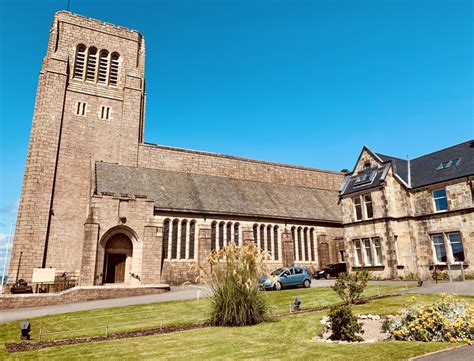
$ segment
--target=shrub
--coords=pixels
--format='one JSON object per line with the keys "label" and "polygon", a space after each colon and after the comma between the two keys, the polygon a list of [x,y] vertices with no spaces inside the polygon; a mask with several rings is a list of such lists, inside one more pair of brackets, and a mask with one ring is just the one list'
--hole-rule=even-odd
{"label": "shrub", "polygon": [[268,258],[268,253],[259,251],[257,247],[252,243],[239,247],[233,243],[217,252],[213,251],[208,259],[211,266],[211,273],[208,278],[213,292],[211,299],[210,323],[219,326],[240,326],[256,324],[268,319],[270,308],[266,295],[258,290],[258,280],[265,273],[264,260]]}
{"label": "shrub", "polygon": [[474,339],[474,309],[462,300],[457,300],[451,295],[442,295],[441,298],[431,305],[422,307],[418,305],[404,308],[396,315],[385,322],[384,329],[390,333],[394,339],[398,340],[417,341],[426,341],[455,342],[462,341],[466,342]]}
{"label": "shrub", "polygon": [[340,297],[344,303],[351,305],[361,297],[367,285],[369,274],[367,271],[363,270],[363,271],[358,272],[348,275],[345,273],[340,273],[338,278],[332,288]]}
{"label": "shrub", "polygon": [[447,270],[437,270],[435,267],[432,272],[432,277],[434,281],[439,280],[437,281],[443,280],[447,280],[449,279],[449,275]]}
{"label": "shrub", "polygon": [[420,278],[420,276],[416,273],[410,272],[403,276],[405,277],[401,278],[406,281],[410,281],[419,280]]}
{"label": "shrub", "polygon": [[355,334],[362,332],[362,326],[358,323],[357,318],[352,312],[351,308],[346,305],[336,305],[331,307],[328,315],[332,333],[330,339],[334,340],[351,341],[362,341],[361,337]]}

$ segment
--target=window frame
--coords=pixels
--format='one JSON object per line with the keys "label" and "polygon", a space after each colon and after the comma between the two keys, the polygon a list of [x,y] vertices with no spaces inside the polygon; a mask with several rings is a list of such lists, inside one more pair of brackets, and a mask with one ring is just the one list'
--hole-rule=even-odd
{"label": "window frame", "polygon": [[[449,231],[433,233],[429,234],[433,254],[432,257],[434,264],[441,265],[447,265],[445,264],[456,265],[465,262],[465,253],[464,238],[460,230],[452,230],[454,231]],[[459,242],[454,243],[460,243],[462,248],[462,252],[464,257],[464,260],[460,261],[455,260],[452,246],[452,242],[450,236],[455,234],[459,235]],[[443,243],[442,244],[444,248],[445,253],[446,261],[440,261],[439,262],[433,237],[441,235]]]}
{"label": "window frame", "polygon": [[[352,202],[354,210],[354,215],[355,221],[360,221],[364,219],[363,209],[362,208],[362,204],[360,196],[355,196],[357,197],[352,197]],[[360,207],[360,218],[358,217],[358,213],[357,208]],[[358,205],[357,203],[358,201]]]}
{"label": "window frame", "polygon": [[[362,196],[363,199],[365,215],[366,219],[373,219],[374,217],[373,201],[372,198],[371,193],[368,193]],[[368,213],[368,209],[367,205],[370,204],[371,210],[371,216],[369,217]],[[371,198],[370,199],[369,203],[366,199],[366,197],[367,197]]]}
{"label": "window frame", "polygon": [[[432,199],[434,212],[439,213],[448,211],[449,209],[448,197],[446,188],[445,187],[441,188],[433,189],[431,192]],[[444,198],[446,202],[446,209],[438,209],[436,201]],[[440,191],[443,190],[444,192],[444,197],[437,197],[435,196],[435,192]]]}

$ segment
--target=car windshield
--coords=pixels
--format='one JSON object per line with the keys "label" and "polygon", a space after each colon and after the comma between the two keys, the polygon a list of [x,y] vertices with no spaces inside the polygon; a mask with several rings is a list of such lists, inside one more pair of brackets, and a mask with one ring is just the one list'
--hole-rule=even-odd
{"label": "car windshield", "polygon": [[281,274],[284,270],[283,268],[280,268],[276,270],[271,273],[272,276],[277,276]]}

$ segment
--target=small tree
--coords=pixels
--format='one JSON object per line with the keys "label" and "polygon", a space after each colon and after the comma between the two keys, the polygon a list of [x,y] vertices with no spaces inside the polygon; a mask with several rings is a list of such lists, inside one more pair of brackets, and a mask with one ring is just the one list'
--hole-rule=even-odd
{"label": "small tree", "polygon": [[352,273],[348,275],[345,273],[340,273],[338,278],[332,288],[339,296],[342,300],[346,304],[350,305],[357,301],[362,295],[367,285],[369,274],[367,271],[363,270],[363,271]]}
{"label": "small tree", "polygon": [[258,282],[260,277],[265,274],[265,267],[264,262],[270,255],[266,252],[261,252],[253,242],[240,247],[232,243],[218,251],[212,251],[208,259],[211,266],[211,273],[206,277],[212,288],[210,319],[210,323],[217,326],[241,326],[257,324],[267,319],[270,311],[270,306],[265,294],[258,291]]}
{"label": "small tree", "polygon": [[361,325],[357,321],[357,317],[353,315],[352,311],[350,307],[346,305],[336,305],[331,307],[329,314],[328,313],[332,333],[329,339],[336,340],[348,341],[352,342],[357,341],[362,341],[361,337],[355,334],[358,333],[363,332]]}

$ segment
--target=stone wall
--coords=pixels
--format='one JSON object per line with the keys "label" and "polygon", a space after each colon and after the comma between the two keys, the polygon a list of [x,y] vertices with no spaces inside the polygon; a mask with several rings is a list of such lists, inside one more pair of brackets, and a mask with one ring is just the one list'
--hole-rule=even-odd
{"label": "stone wall", "polygon": [[343,179],[343,173],[268,162],[198,151],[147,144],[141,144],[139,148],[138,165],[143,167],[193,173],[207,175],[249,180],[288,185],[334,190],[338,190]]}
{"label": "stone wall", "polygon": [[12,295],[4,295],[0,296],[0,310],[28,308],[79,302],[102,299],[107,299],[129,297],[152,294],[157,294],[169,291],[169,286],[166,284],[157,284],[155,285],[133,287],[115,287],[111,286],[93,287],[75,287],[59,293],[47,293]]}

